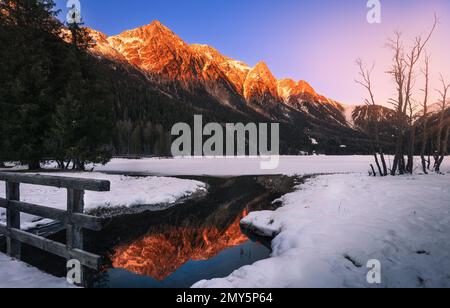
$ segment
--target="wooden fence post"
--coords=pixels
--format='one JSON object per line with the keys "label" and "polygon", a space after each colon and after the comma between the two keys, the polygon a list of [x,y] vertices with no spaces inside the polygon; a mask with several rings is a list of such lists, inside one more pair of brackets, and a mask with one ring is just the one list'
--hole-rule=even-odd
{"label": "wooden fence post", "polygon": [[[84,251],[83,230],[99,231],[104,228],[105,221],[101,218],[84,214],[84,194],[86,190],[99,192],[110,191],[110,181],[86,179],[57,176],[36,175],[0,172],[0,181],[6,182],[6,198],[0,197],[0,208],[6,208],[6,226],[0,224],[0,235],[5,235],[7,239],[7,255],[17,259],[21,260],[21,245],[25,244],[69,260],[77,261],[66,265],[78,267],[69,269],[68,273],[81,278],[80,285],[85,286],[88,278],[85,274],[91,274],[85,269],[89,268],[98,271],[102,263],[102,258],[95,254]],[[59,209],[24,202],[20,202],[20,183],[25,184],[55,187],[67,189],[67,211]],[[66,245],[20,229],[20,213],[24,213],[61,222],[66,226]],[[79,269],[79,274],[72,271]]]}
{"label": "wooden fence post", "polygon": [[[67,211],[70,218],[72,214],[83,214],[84,210],[84,190],[68,189],[67,191]],[[83,229],[80,227],[78,227],[71,222],[71,223],[67,225],[67,235],[66,244],[69,251],[75,249],[83,250],[84,246],[83,239]],[[85,281],[85,271],[84,266],[81,265],[80,271],[81,279],[81,285],[84,285]]]}
{"label": "wooden fence post", "polygon": [[[20,223],[21,225],[20,216],[20,212],[10,207],[7,207],[6,212],[7,226],[7,230],[12,228],[16,229],[20,229]],[[15,240],[10,237],[7,237],[7,254],[11,257],[20,260],[21,258],[21,244],[19,241]],[[6,182],[6,199],[9,201],[20,201],[20,184],[16,183]]]}

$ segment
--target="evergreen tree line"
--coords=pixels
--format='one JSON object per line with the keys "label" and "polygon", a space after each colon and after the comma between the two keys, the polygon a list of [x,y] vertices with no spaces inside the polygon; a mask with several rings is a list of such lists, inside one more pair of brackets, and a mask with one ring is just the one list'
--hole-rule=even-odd
{"label": "evergreen tree line", "polygon": [[[1,0],[0,5],[0,121],[0,161],[18,161],[28,165],[30,169],[38,169],[41,162],[49,159],[56,160],[60,167],[82,170],[87,163],[106,163],[111,157],[111,141],[113,125],[113,100],[105,85],[105,80],[99,77],[104,69],[85,50],[91,43],[86,31],[75,25],[63,34],[62,24],[56,19],[55,3],[51,0]],[[64,36],[69,36],[70,43],[65,43]]]}

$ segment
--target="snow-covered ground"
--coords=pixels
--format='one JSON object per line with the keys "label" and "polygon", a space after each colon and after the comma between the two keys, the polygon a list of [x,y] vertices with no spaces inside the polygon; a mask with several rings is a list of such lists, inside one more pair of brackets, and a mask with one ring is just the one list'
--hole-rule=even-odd
{"label": "snow-covered ground", "polygon": [[[370,167],[374,162],[373,156],[281,156],[279,165],[276,169],[270,170],[264,170],[260,168],[263,159],[257,158],[192,158],[160,159],[156,158],[136,160],[118,159],[114,159],[105,166],[97,166],[95,171],[124,172],[133,172],[157,175],[200,175],[223,176],[254,175],[283,174],[289,175],[296,174],[341,173],[348,173],[355,172],[368,174]],[[444,161],[443,170],[450,171],[450,157]],[[417,171],[420,171],[420,161],[416,158],[416,165]],[[392,157],[387,157],[388,166],[392,160]]]}
{"label": "snow-covered ground", "polygon": [[[223,158],[151,159],[133,160],[115,159],[105,166],[96,167],[96,171],[123,172],[170,176],[177,175],[200,175],[223,176],[271,174],[315,174],[342,173],[331,175],[321,175],[298,187],[296,191],[283,197],[283,207],[274,212],[255,212],[243,220],[244,224],[268,236],[274,236],[272,258],[264,260],[238,270],[226,278],[198,282],[194,287],[368,287],[366,263],[372,259],[380,260],[382,268],[382,287],[450,287],[450,179],[450,158],[446,159],[442,169],[445,175],[422,175],[375,178],[367,176],[373,158],[369,156],[323,156],[293,157],[283,156],[277,169],[268,171],[260,169],[261,160],[256,158],[234,159]],[[108,193],[86,193],[86,208],[125,206],[166,203],[170,204],[181,198],[206,189],[205,184],[194,181],[160,177],[137,178],[92,173],[80,176],[111,180],[112,191]],[[34,281],[15,274],[5,279],[8,273],[24,273],[24,265],[13,263],[0,254],[0,285],[12,286],[23,283],[19,286],[52,286],[58,282],[43,274],[37,275]],[[64,190],[34,186],[22,185],[22,200],[30,202],[64,208],[66,198]],[[22,217],[24,228],[35,226],[36,222],[29,217]],[[4,186],[0,184],[0,196],[4,196]],[[416,172],[421,173],[418,165]],[[67,176],[79,176],[71,173]],[[15,271],[13,266],[19,266]]]}
{"label": "snow-covered ground", "polygon": [[[132,173],[146,175],[171,176],[230,176],[253,175],[275,175],[282,174],[286,175],[305,174],[342,173],[364,173],[368,174],[370,170],[370,164],[374,164],[374,156],[364,155],[336,156],[324,156],[279,156],[279,166],[272,170],[267,170],[261,169],[261,163],[269,161],[266,159],[255,157],[234,158],[236,157],[226,157],[210,158],[206,157],[182,158],[154,158],[132,159],[112,159],[106,166],[96,165],[94,169],[98,172],[125,173]],[[450,156],[444,160],[442,168],[443,172],[450,172]],[[7,163],[10,167],[15,166],[11,169],[0,169],[0,171],[23,170],[27,167]],[[415,158],[415,173],[421,173],[420,158]],[[56,163],[48,163],[44,168],[51,169],[56,169]],[[388,167],[390,167],[393,159],[393,156],[386,156]],[[95,166],[88,166],[89,169]]]}
{"label": "snow-covered ground", "polygon": [[42,272],[21,262],[15,261],[0,253],[0,288],[69,288],[73,287],[63,278],[57,278]]}
{"label": "snow-covered ground", "polygon": [[[450,175],[423,175],[376,178],[356,174],[323,175],[310,180],[296,191],[283,197],[283,207],[274,212],[256,212],[244,219],[242,223],[270,236],[278,234],[272,242],[273,252],[272,257],[237,270],[227,278],[199,282],[193,287],[256,287],[260,288],[273,287],[450,287]],[[366,278],[368,273],[367,262],[372,259],[379,260],[381,264],[381,285],[369,285]]]}
{"label": "snow-covered ground", "polygon": [[[101,208],[130,207],[141,205],[154,206],[155,211],[167,208],[171,206],[181,199],[191,196],[196,192],[206,192],[206,184],[198,181],[188,180],[166,177],[143,177],[139,178],[116,175],[110,175],[99,173],[46,173],[46,175],[67,176],[71,177],[108,180],[112,183],[110,192],[85,192],[85,211]],[[60,209],[66,209],[67,199],[66,189],[58,189],[58,188],[21,184],[21,201],[27,202]],[[21,228],[28,229],[41,225],[50,223],[50,220],[43,220],[37,217],[25,214],[21,214]],[[5,210],[0,208],[0,224],[5,222]],[[0,196],[5,197],[5,185],[0,181]]]}

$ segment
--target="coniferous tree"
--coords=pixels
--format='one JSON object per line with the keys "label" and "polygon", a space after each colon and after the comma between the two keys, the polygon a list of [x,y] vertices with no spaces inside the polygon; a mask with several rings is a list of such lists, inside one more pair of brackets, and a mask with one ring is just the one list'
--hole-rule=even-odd
{"label": "coniferous tree", "polygon": [[28,164],[30,169],[36,169],[40,167],[40,163],[47,155],[44,145],[50,129],[52,113],[55,105],[51,81],[55,68],[53,60],[57,52],[56,48],[60,42],[60,24],[55,18],[57,13],[54,9],[55,3],[51,0],[2,0],[0,4],[0,56],[1,60],[0,69],[0,81],[2,85],[0,95],[1,122],[0,129],[1,140],[0,158],[4,160],[13,160]]}
{"label": "coniferous tree", "polygon": [[55,18],[58,12],[54,11],[55,3],[51,0],[0,0],[0,81],[2,85],[0,91],[0,161],[18,161],[28,165],[30,169],[38,169],[43,160],[57,160],[60,166],[66,169],[71,161],[74,169],[83,170],[87,162],[104,163],[111,158],[111,133],[114,121],[112,101],[104,67],[88,51],[94,44],[87,30],[76,23],[69,25],[68,31],[63,31],[63,25]]}
{"label": "coniferous tree", "polygon": [[65,48],[65,58],[62,62],[61,69],[61,77],[63,88],[63,93],[56,107],[53,119],[54,123],[48,145],[54,158],[58,161],[59,167],[67,169],[72,162],[72,168],[78,170],[84,170],[86,163],[107,163],[111,157],[111,134],[113,126],[113,109],[111,96],[108,92],[108,86],[103,78],[106,73],[96,60],[89,54],[88,49],[92,47],[94,43],[87,30],[77,23],[73,23],[68,25],[70,45]]}

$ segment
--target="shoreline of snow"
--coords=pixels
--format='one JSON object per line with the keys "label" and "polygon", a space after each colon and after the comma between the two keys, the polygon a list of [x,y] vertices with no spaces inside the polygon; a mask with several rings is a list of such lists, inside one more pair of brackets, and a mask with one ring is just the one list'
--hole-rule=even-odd
{"label": "shoreline of snow", "polygon": [[[267,170],[261,169],[261,162],[268,161],[263,158],[253,157],[230,157],[212,158],[204,157],[182,158],[154,158],[132,159],[114,159],[104,166],[96,166],[94,171],[118,173],[133,173],[147,175],[176,176],[222,176],[220,177],[251,175],[249,176],[266,175],[295,175],[318,174],[341,173],[360,173],[369,174],[370,168],[370,164],[374,164],[374,160],[373,156],[361,156],[356,155],[352,156],[279,156],[279,166],[272,170]],[[443,172],[450,172],[450,157],[447,157],[444,161],[442,168]],[[420,159],[416,157],[415,164],[415,172],[420,173],[421,169]],[[392,156],[386,156],[387,163],[389,167],[393,160]]]}
{"label": "shoreline of snow", "polygon": [[[450,287],[450,194],[449,175],[423,175],[377,178],[354,174],[342,175],[319,176],[306,182],[295,191],[282,197],[283,206],[275,211],[253,212],[242,221],[244,226],[259,230],[260,235],[275,236],[272,242],[273,252],[271,258],[263,260],[237,270],[228,277],[201,281],[195,284],[192,288],[236,288],[349,287]],[[369,270],[366,266],[367,262],[373,259],[380,260],[382,267],[382,283],[378,285],[368,285],[366,278]]]}
{"label": "shoreline of snow", "polygon": [[[269,161],[260,157],[197,157],[175,158],[146,158],[136,159],[114,158],[105,165],[87,166],[97,172],[103,172],[113,174],[128,174],[140,176],[219,176],[217,177],[272,175],[287,175],[291,176],[298,175],[344,173],[360,173],[369,174],[371,170],[370,165],[375,163],[372,155],[357,155],[335,156],[318,155],[314,156],[279,156],[279,164],[277,168],[270,170],[261,169],[261,163]],[[441,169],[446,173],[450,173],[450,155],[444,161]],[[420,157],[415,157],[414,173],[422,173]],[[0,169],[0,171],[10,171],[25,170],[26,166],[15,166],[11,169]],[[48,170],[56,170],[56,164],[51,162],[42,167]],[[393,160],[393,156],[386,155],[387,164],[389,169]]]}
{"label": "shoreline of snow", "polygon": [[[129,208],[145,206],[146,210],[164,210],[179,203],[180,200],[185,200],[200,193],[206,193],[207,189],[207,184],[197,181],[166,177],[136,177],[104,174],[96,173],[45,173],[45,175],[62,176],[91,179],[108,180],[112,183],[110,192],[96,192],[86,191],[84,199],[85,203],[85,212],[89,213],[91,211],[100,209],[104,210],[122,208]],[[67,199],[66,190],[53,187],[48,187],[33,185],[21,184],[21,201],[59,209],[66,210]],[[51,220],[38,218],[38,217],[26,214],[21,214],[21,228],[25,230],[48,224]],[[5,210],[0,208],[0,223],[5,223]],[[5,197],[5,185],[0,181],[0,196]]]}

